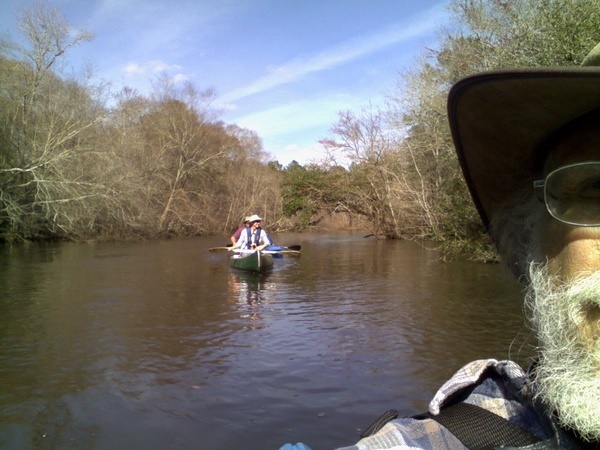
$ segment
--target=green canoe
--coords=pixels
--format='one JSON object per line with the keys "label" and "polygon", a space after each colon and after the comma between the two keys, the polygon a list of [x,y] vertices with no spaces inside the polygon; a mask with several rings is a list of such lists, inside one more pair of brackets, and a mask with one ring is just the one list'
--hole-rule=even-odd
{"label": "green canoe", "polygon": [[231,266],[236,269],[254,272],[264,272],[270,270],[273,266],[274,262],[273,259],[273,255],[258,251],[244,251],[240,252],[237,252],[231,257]]}

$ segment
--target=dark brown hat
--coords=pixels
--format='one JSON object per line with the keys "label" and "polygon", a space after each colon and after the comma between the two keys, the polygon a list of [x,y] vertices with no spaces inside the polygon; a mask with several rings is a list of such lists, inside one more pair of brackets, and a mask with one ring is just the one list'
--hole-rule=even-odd
{"label": "dark brown hat", "polygon": [[493,71],[476,74],[458,81],[450,90],[448,101],[449,122],[458,157],[468,186],[476,206],[485,226],[489,227],[490,219],[502,202],[530,182],[539,166],[540,155],[536,152],[542,142],[555,131],[571,121],[595,109],[600,108],[600,44],[598,44],[579,67],[535,68]]}

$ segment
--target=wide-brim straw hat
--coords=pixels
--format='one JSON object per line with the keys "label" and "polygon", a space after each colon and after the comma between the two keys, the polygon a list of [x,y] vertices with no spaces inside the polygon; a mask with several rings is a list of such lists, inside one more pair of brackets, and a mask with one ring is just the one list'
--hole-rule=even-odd
{"label": "wide-brim straw hat", "polygon": [[248,221],[252,223],[253,222],[258,221],[262,221],[262,217],[261,219],[258,215],[253,215],[248,218],[249,219]]}
{"label": "wide-brim straw hat", "polygon": [[484,72],[467,77],[457,82],[450,90],[448,100],[448,114],[452,136],[465,179],[483,223],[489,230],[490,220],[504,201],[521,189],[539,172],[544,156],[539,154],[539,145],[555,131],[575,119],[593,110],[600,108],[600,44],[598,44],[579,67],[530,68]]}
{"label": "wide-brim straw hat", "polygon": [[250,220],[251,216],[246,216],[243,221],[243,223],[247,223],[251,221]]}

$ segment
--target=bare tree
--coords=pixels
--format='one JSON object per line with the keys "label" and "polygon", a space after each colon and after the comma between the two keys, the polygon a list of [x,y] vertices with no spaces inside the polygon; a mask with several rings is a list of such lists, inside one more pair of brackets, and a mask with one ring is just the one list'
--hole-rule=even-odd
{"label": "bare tree", "polygon": [[338,113],[338,121],[329,131],[336,137],[323,139],[319,141],[326,149],[330,164],[347,164],[348,170],[336,173],[346,175],[346,190],[348,194],[343,202],[338,201],[338,207],[342,205],[348,211],[364,217],[368,227],[373,227],[373,233],[377,236],[382,235],[389,238],[398,238],[401,234],[401,227],[394,203],[393,188],[396,177],[390,166],[395,161],[392,156],[393,144],[384,113],[370,105],[361,110],[358,115],[348,111]]}
{"label": "bare tree", "polygon": [[102,116],[100,106],[91,99],[86,88],[76,82],[58,78],[59,63],[67,50],[92,38],[89,32],[73,33],[57,10],[47,8],[41,3],[34,8],[25,11],[20,21],[20,28],[29,42],[29,48],[19,48],[17,54],[24,56],[22,61],[8,59],[2,74],[4,86],[11,86],[2,95],[3,107],[2,120],[7,131],[0,174],[2,193],[0,200],[0,214],[4,238],[10,238],[16,234],[34,235],[47,232],[73,232],[71,226],[79,221],[77,217],[85,199],[98,195],[89,179],[82,179],[72,162],[93,155],[89,137]]}

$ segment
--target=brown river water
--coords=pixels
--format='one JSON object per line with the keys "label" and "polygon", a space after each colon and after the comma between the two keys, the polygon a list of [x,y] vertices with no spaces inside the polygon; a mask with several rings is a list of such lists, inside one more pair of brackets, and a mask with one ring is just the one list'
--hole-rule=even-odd
{"label": "brown river water", "polygon": [[284,255],[266,277],[239,273],[229,267],[227,253],[209,253],[207,248],[225,245],[226,238],[213,237],[143,243],[43,244],[0,249],[0,449],[276,449],[288,442],[304,442],[314,450],[329,449],[357,442],[360,432],[386,410],[396,408],[402,416],[424,412],[436,389],[462,365],[476,358],[511,358],[526,365],[533,352],[528,329],[523,324],[520,287],[501,266],[462,262],[440,263],[434,253],[413,242],[366,239],[359,233],[291,234],[273,235],[277,245],[302,245],[302,255]]}

